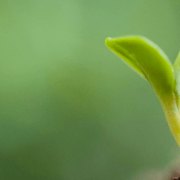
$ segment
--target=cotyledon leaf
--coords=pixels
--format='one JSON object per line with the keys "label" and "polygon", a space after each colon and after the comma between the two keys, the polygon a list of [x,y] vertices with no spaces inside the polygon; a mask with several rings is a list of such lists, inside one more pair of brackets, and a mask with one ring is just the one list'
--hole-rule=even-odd
{"label": "cotyledon leaf", "polygon": [[[120,57],[132,68],[139,74],[144,78],[149,81],[156,93],[160,101],[162,106],[165,113],[166,118],[171,131],[180,147],[180,115],[177,109],[177,96],[172,66],[164,52],[155,44],[146,38],[139,36],[126,36],[128,37],[111,38],[107,38],[105,42],[107,47]],[[174,64],[174,68],[179,72],[180,68],[180,65],[175,65]],[[180,62],[176,63],[180,64]]]}
{"label": "cotyledon leaf", "polygon": [[143,77],[148,80],[155,89],[159,91],[163,94],[172,93],[174,84],[172,69],[171,65],[167,57],[161,49],[155,44],[146,38],[139,36],[129,36],[111,39],[113,38],[108,38],[106,39],[106,43],[107,47],[120,57]]}
{"label": "cotyledon leaf", "polygon": [[131,53],[133,52],[128,51],[131,49],[128,49],[122,45],[122,41],[127,41],[130,39],[126,37],[127,38],[123,37],[125,38],[118,38],[114,39],[110,38],[107,38],[105,44],[106,42],[107,47],[120,57],[134,70],[141,76],[144,78],[147,78],[144,76],[146,76],[142,69],[141,68],[138,64],[136,58],[135,60],[134,54]]}
{"label": "cotyledon leaf", "polygon": [[180,51],[177,57],[173,66],[174,73],[175,85],[175,91],[177,100],[178,108],[180,111],[179,103],[180,105]]}

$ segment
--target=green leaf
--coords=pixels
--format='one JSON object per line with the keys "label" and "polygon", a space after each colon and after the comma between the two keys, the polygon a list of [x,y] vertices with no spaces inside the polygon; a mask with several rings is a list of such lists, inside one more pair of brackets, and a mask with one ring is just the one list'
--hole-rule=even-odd
{"label": "green leaf", "polygon": [[155,90],[159,95],[163,96],[168,93],[168,94],[173,92],[174,83],[172,69],[171,65],[167,57],[163,51],[155,44],[149,40],[143,37],[139,36],[128,36],[130,37],[111,38],[107,38],[105,44],[106,42],[107,47],[124,60],[132,68],[143,77],[148,80]]}
{"label": "green leaf", "polygon": [[123,41],[126,40],[126,41],[130,40],[126,37],[122,38],[117,38],[113,39],[111,38],[107,38],[105,42],[107,47],[120,57],[124,60],[125,64],[126,63],[141,76],[144,78],[145,78],[145,74],[141,68],[138,64],[132,53],[133,52],[131,52],[125,47],[123,47],[122,43],[122,39]]}
{"label": "green leaf", "polygon": [[180,103],[180,51],[177,57],[173,66],[174,72],[175,86],[175,93],[176,95],[178,108],[180,109],[179,105]]}

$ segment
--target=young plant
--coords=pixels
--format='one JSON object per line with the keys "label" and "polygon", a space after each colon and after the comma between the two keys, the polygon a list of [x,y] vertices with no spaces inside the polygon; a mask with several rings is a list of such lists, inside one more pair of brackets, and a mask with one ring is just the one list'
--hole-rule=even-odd
{"label": "young plant", "polygon": [[146,38],[139,36],[128,36],[130,37],[107,38],[105,42],[107,47],[121,58],[133,69],[142,77],[150,83],[158,97],[162,106],[169,126],[171,131],[179,146],[180,146],[180,52],[173,66],[171,64],[164,52],[155,44]]}

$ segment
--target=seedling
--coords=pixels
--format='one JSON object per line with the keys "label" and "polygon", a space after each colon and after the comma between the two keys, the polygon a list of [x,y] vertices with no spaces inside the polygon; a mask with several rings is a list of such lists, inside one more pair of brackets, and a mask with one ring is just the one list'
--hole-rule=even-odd
{"label": "seedling", "polygon": [[179,146],[180,146],[180,52],[173,66],[171,64],[164,52],[155,44],[146,38],[139,36],[128,36],[130,37],[107,38],[105,42],[107,47],[121,58],[133,69],[142,77],[150,83],[158,97],[163,108],[168,124],[173,135]]}

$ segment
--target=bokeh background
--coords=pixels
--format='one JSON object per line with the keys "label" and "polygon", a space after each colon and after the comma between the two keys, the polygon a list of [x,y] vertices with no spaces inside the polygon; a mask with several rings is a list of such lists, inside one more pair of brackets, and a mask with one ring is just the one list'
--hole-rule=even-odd
{"label": "bokeh background", "polygon": [[50,0],[0,0],[0,179],[5,180],[107,180],[133,179],[137,175],[147,170],[164,168],[170,162],[179,155],[179,149],[169,130],[160,104],[151,86],[128,67],[116,56],[106,48],[104,42],[106,37],[114,37],[128,35],[143,35],[158,44],[165,52],[173,63],[180,49],[180,0],[174,0]]}

